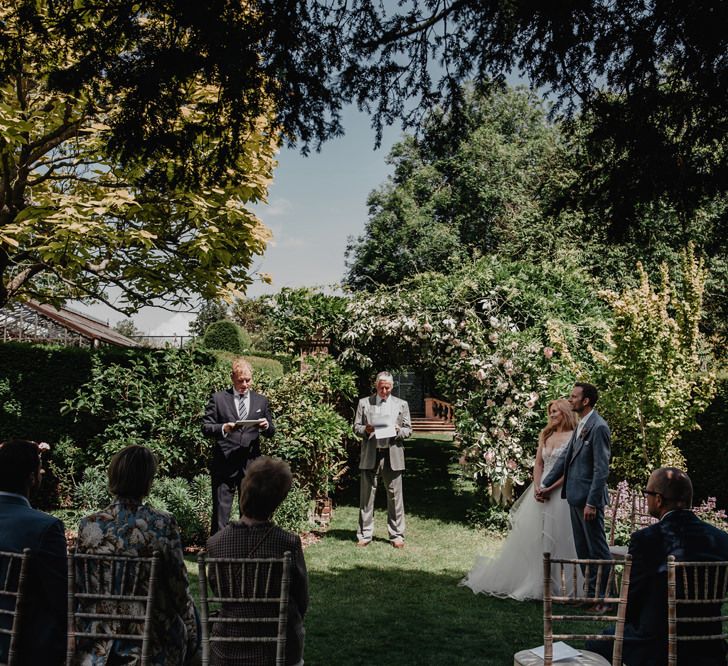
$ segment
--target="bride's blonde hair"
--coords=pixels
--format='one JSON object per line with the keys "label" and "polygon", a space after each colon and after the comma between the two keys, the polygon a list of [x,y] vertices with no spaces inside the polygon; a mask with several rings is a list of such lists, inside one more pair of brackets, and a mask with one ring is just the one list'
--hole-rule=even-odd
{"label": "bride's blonde hair", "polygon": [[539,446],[552,434],[557,431],[557,427],[550,422],[549,415],[552,406],[555,406],[561,413],[563,417],[561,425],[563,431],[570,431],[575,429],[577,425],[577,418],[568,401],[564,399],[557,399],[549,402],[546,409],[547,419],[547,424],[542,430],[539,435]]}

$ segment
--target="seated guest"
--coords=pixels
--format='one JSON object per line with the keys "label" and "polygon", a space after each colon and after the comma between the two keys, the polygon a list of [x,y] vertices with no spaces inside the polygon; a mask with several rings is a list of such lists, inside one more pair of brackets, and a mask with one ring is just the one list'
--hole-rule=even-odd
{"label": "seated guest", "polygon": [[[655,470],[650,477],[645,491],[649,513],[660,521],[632,534],[629,549],[632,559],[632,566],[626,613],[623,652],[623,661],[630,666],[663,666],[667,664],[668,642],[667,597],[667,557],[673,554],[678,561],[728,561],[728,534],[699,519],[691,510],[693,489],[689,476],[679,469],[666,467]],[[726,666],[726,645],[724,640],[710,641],[679,641],[677,664],[708,666]],[[710,624],[689,624],[677,622],[680,633],[718,634]],[[602,654],[611,661],[611,642],[595,641],[586,647]],[[683,606],[678,617],[690,617],[690,606]],[[692,614],[706,615],[705,605],[698,607]],[[716,606],[715,614],[720,616],[720,608]]]}
{"label": "seated guest", "polygon": [[[66,605],[67,583],[66,544],[63,523],[52,516],[32,508],[29,502],[30,493],[40,485],[42,476],[40,452],[37,443],[20,440],[12,440],[0,445],[0,551],[21,552],[28,547],[32,551],[25,590],[26,609],[25,620],[20,638],[19,653],[21,666],[56,665],[64,663],[66,632]],[[7,663],[10,636],[4,634],[0,636],[0,663]],[[0,626],[9,630],[12,625],[12,616],[1,614]],[[12,598],[1,596],[0,608],[7,610],[12,608]]]}
{"label": "seated guest", "polygon": [[[287,463],[267,457],[260,457],[249,463],[240,488],[240,521],[232,522],[208,539],[207,550],[210,558],[281,558],[286,551],[291,551],[292,563],[289,596],[286,653],[286,666],[303,665],[304,630],[303,618],[308,606],[308,577],[299,536],[281,529],[270,522],[275,510],[287,496],[292,484],[292,475]],[[244,642],[240,643],[212,643],[210,664],[236,666],[270,664],[275,663],[275,644]],[[257,606],[236,604],[223,604],[221,617],[270,616],[270,604]],[[213,623],[213,635],[244,636],[246,631],[256,631],[243,625],[230,626],[224,623]],[[210,567],[210,578],[213,589],[228,589],[229,582],[226,571],[220,571],[220,580],[216,580],[214,567]],[[271,635],[276,636],[275,625],[270,624]],[[247,581],[249,590],[252,581]]]}
{"label": "seated guest", "polygon": [[[169,666],[189,663],[199,645],[196,609],[188,589],[188,582],[179,529],[173,516],[142,503],[143,498],[149,494],[157,466],[153,455],[148,448],[141,446],[128,446],[114,455],[108,470],[109,490],[115,498],[110,506],[81,520],[79,527],[77,552],[81,553],[143,557],[151,557],[156,550],[162,553],[161,570],[153,614],[151,664]],[[115,663],[136,664],[141,655],[141,643],[110,637],[87,642],[79,641],[78,662],[95,666]],[[109,622],[93,621],[83,630],[109,632]],[[103,601],[96,608],[96,612],[105,613]],[[121,630],[112,624],[110,634]]]}

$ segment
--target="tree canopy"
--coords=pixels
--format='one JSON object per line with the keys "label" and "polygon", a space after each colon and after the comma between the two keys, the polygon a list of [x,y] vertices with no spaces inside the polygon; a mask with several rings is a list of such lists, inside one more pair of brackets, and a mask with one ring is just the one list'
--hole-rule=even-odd
{"label": "tree canopy", "polygon": [[565,158],[565,142],[558,128],[547,120],[546,113],[536,96],[523,89],[481,92],[466,90],[464,107],[460,118],[438,112],[429,117],[421,138],[407,137],[393,147],[388,160],[394,167],[394,175],[369,196],[369,219],[363,236],[350,242],[347,251],[349,285],[356,289],[373,290],[378,284],[395,285],[412,274],[430,271],[446,272],[466,260],[494,252],[513,257],[526,258],[564,251],[556,232],[557,222],[549,220],[549,204],[565,183],[573,180],[572,167]]}
{"label": "tree canopy", "polygon": [[[185,174],[211,159],[224,142],[217,134],[198,131],[188,150],[179,150],[172,141],[163,154],[147,154],[141,142],[136,153],[115,152],[113,125],[126,113],[122,98],[116,96],[112,77],[100,74],[79,84],[74,92],[59,92],[52,83],[59,63],[71,69],[82,64],[87,56],[80,41],[67,37],[48,4],[14,1],[0,7],[3,36],[0,47],[0,304],[30,297],[56,304],[70,298],[93,298],[108,302],[108,288],[120,288],[123,298],[113,306],[128,313],[158,298],[169,304],[185,303],[198,294],[210,299],[243,289],[250,280],[247,272],[254,254],[262,254],[271,233],[245,205],[265,198],[279,139],[270,113],[249,118],[248,133],[236,137],[236,154],[227,161],[225,174],[214,179],[188,179]],[[199,129],[210,117],[210,106],[219,92],[198,75],[185,81],[178,115],[168,121],[171,129],[185,134],[188,125]],[[78,36],[94,29],[94,21],[105,13],[104,7],[82,4],[85,13],[79,17]],[[129,41],[118,44],[122,51]]]}

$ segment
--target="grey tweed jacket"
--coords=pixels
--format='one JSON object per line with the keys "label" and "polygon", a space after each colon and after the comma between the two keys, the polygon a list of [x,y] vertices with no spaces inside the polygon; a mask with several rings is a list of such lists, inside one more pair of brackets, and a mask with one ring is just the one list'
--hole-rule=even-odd
{"label": "grey tweed jacket", "polygon": [[[273,525],[269,522],[249,527],[238,520],[228,524],[226,528],[212,536],[207,543],[207,555],[212,558],[243,558],[249,556],[259,558],[279,558],[288,550],[292,555],[292,561],[286,647],[286,665],[297,665],[303,657],[305,631],[303,624],[303,618],[308,607],[308,577],[300,537]],[[275,645],[271,643],[212,643],[211,664],[230,666],[263,666],[275,663]],[[258,608],[251,604],[223,604],[221,616],[251,617],[270,612],[270,604]],[[213,625],[213,634],[222,635],[229,626]],[[220,571],[220,578],[223,588],[228,584],[225,571]],[[207,574],[212,583],[215,579],[215,571],[211,566]],[[250,551],[257,545],[251,556]]]}

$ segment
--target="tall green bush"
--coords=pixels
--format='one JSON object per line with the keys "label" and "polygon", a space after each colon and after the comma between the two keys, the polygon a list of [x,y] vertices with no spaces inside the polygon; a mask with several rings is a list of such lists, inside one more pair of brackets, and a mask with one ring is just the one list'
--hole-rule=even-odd
{"label": "tall green bush", "polygon": [[107,465],[112,455],[123,447],[132,444],[146,445],[155,453],[164,474],[191,478],[205,466],[210,443],[201,433],[201,417],[210,394],[214,388],[227,385],[230,367],[203,350],[165,349],[130,358],[128,364],[104,365],[94,358],[91,380],[82,386],[74,399],[67,401],[65,409],[79,420],[98,419],[105,425],[100,433],[86,442],[83,453],[86,464]]}
{"label": "tall green bush", "polygon": [[251,339],[249,335],[234,322],[227,320],[219,320],[209,325],[206,330],[203,339],[203,345],[206,349],[227,351],[236,354],[244,353],[250,349],[251,345]]}
{"label": "tall green bush", "polygon": [[289,462],[299,485],[313,498],[326,497],[333,488],[334,481],[344,469],[347,457],[346,440],[352,434],[350,421],[339,414],[336,409],[338,404],[351,404],[355,395],[354,377],[351,373],[345,372],[329,357],[311,358],[306,368],[300,373],[291,373],[272,381],[264,388],[276,417],[276,436],[271,440],[263,441],[264,452],[280,457]]}
{"label": "tall green bush", "polygon": [[611,350],[602,360],[600,385],[605,389],[600,405],[610,424],[613,435],[612,473],[618,478],[637,483],[643,482],[652,470],[664,464],[686,468],[686,460],[676,444],[680,433],[695,428],[697,415],[704,411],[714,397],[716,376],[711,363],[710,347],[699,330],[706,271],[689,248],[683,254],[681,269],[677,278],[671,279],[666,265],[662,265],[660,286],[654,288],[642,266],[638,264],[639,286],[618,292],[603,292],[614,312],[614,325],[611,332]]}

